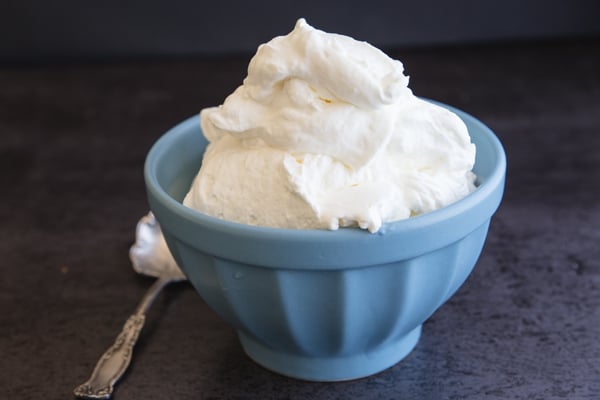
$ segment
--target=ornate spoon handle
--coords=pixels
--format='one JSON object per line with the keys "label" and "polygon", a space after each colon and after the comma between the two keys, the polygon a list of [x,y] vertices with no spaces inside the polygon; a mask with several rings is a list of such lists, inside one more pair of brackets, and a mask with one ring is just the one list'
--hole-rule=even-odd
{"label": "ornate spoon handle", "polygon": [[114,386],[118,379],[123,375],[131,361],[134,346],[144,323],[145,315],[132,315],[128,319],[113,345],[105,352],[99,360],[89,380],[76,388],[74,391],[75,396],[85,399],[108,399],[112,394]]}
{"label": "ornate spoon handle", "polygon": [[84,399],[108,399],[111,397],[115,384],[125,372],[131,361],[134,346],[143,327],[145,320],[145,313],[161,289],[174,280],[167,278],[160,278],[150,288],[142,300],[135,314],[130,316],[124,326],[121,332],[116,339],[114,344],[105,352],[99,360],[89,380],[74,389],[74,393],[76,397]]}

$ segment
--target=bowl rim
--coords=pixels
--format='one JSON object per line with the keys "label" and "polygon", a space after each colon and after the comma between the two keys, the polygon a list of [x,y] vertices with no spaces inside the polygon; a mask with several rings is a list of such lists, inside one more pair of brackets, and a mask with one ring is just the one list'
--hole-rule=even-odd
{"label": "bowl rim", "polygon": [[[298,232],[312,232],[316,234],[331,233],[329,229],[301,229],[268,227],[251,225],[220,219],[189,208],[175,199],[163,189],[156,176],[156,161],[172,142],[175,142],[178,136],[185,135],[188,130],[201,122],[198,114],[185,119],[164,133],[152,146],[146,158],[144,168],[146,184],[160,200],[174,212],[182,216],[201,223],[222,225],[233,228],[242,229],[248,228],[257,232],[263,231],[276,234]],[[490,128],[470,114],[452,106],[436,101],[427,99],[427,101],[443,106],[458,114],[461,119],[468,119],[484,133],[488,142],[492,145],[497,162],[493,171],[484,182],[479,185],[476,190],[464,197],[441,208],[416,216],[401,220],[382,223],[382,229],[388,228],[392,225],[419,225],[428,221],[442,219],[447,215],[454,215],[478,202],[482,198],[487,196],[504,178],[506,167],[506,154],[500,141]],[[338,231],[365,231],[357,227],[339,228]]]}
{"label": "bowl rim", "polygon": [[[351,245],[373,243],[376,238],[410,234],[419,231],[431,230],[441,224],[452,230],[462,213],[473,211],[472,216],[478,221],[469,221],[462,229],[461,233],[454,233],[430,246],[438,246],[449,244],[488,221],[499,205],[503,191],[506,168],[506,156],[501,142],[490,128],[471,115],[461,110],[437,101],[425,99],[455,112],[468,125],[479,131],[478,135],[489,144],[496,162],[491,172],[476,190],[459,200],[439,209],[417,216],[402,220],[383,223],[381,229],[374,234],[354,226],[333,231],[326,229],[297,229],[256,226],[221,219],[201,213],[184,205],[169,194],[159,182],[157,166],[158,162],[181,137],[189,134],[192,129],[196,131],[201,128],[198,114],[184,120],[170,129],[157,140],[148,153],[144,167],[146,186],[150,203],[160,207],[162,212],[165,208],[181,224],[200,226],[207,231],[226,237],[246,239],[253,243],[264,243],[288,245],[293,242],[316,245],[325,248],[330,245],[344,243]],[[200,240],[182,235],[176,235],[181,240],[195,247],[202,246]],[[173,221],[161,221],[159,213],[155,213],[161,225],[170,224],[173,228]],[[415,249],[413,253],[423,252],[422,248]],[[480,211],[473,212],[479,206]],[[387,246],[391,243],[388,239]]]}

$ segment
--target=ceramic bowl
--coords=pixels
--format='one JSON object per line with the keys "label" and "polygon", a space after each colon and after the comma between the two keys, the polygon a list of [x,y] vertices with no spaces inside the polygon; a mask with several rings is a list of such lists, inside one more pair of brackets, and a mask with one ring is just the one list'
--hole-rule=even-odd
{"label": "ceramic bowl", "polygon": [[334,381],[364,377],[386,369],[404,358],[417,345],[423,323],[455,293],[471,272],[483,247],[491,217],[500,204],[504,186],[506,159],[501,143],[490,129],[470,115],[442,104],[456,113],[465,121],[477,152],[475,167],[478,188],[468,196],[444,208],[405,220],[387,223],[375,234],[355,228],[344,228],[336,231],[279,229],[244,225],[214,218],[185,207],[181,202],[199,168],[206,145],[197,116],[184,121],[167,132],[152,146],[145,164],[145,178],[150,207],[160,224],[171,252],[199,294],[213,310],[236,329],[245,352],[260,365],[284,375],[312,381]]}

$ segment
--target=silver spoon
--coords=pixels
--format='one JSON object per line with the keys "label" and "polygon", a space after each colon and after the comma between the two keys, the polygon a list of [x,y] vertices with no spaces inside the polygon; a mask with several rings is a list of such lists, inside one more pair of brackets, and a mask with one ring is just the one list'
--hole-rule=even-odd
{"label": "silver spoon", "polygon": [[113,345],[99,359],[89,380],[74,389],[75,396],[84,399],[110,399],[115,385],[125,372],[131,361],[134,346],[145,321],[145,315],[161,289],[170,283],[186,280],[185,276],[177,265],[166,245],[160,226],[151,212],[139,220],[136,229],[136,241],[130,250],[130,259],[136,272],[158,278],[148,290],[134,313],[128,319]]}

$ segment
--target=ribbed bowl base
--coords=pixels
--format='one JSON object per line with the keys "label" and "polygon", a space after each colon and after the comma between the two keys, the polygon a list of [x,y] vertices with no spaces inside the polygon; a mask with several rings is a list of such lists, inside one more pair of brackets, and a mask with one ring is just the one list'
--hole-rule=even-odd
{"label": "ribbed bowl base", "polygon": [[312,357],[275,351],[252,338],[242,332],[238,332],[241,343],[248,356],[262,366],[277,373],[294,378],[311,381],[339,381],[356,379],[365,377],[382,371],[396,364],[410,353],[416,345],[420,337],[421,331],[420,325],[407,334],[392,342],[386,343],[366,353],[365,352],[337,357]]}

